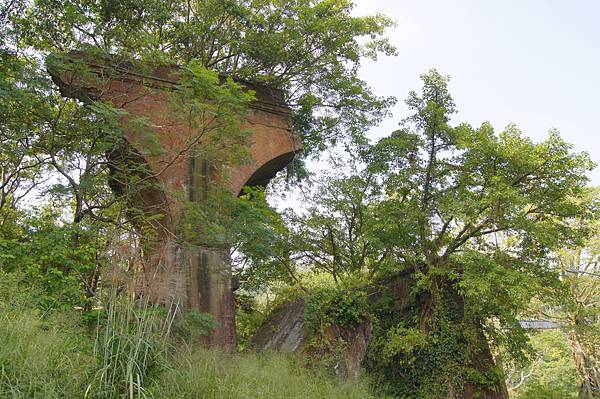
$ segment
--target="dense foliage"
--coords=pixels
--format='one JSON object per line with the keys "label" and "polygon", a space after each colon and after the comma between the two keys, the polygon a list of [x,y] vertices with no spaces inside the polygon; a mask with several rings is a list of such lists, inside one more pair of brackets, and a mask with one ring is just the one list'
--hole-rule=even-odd
{"label": "dense foliage", "polygon": [[[586,153],[577,153],[553,130],[541,143],[530,140],[514,124],[497,133],[488,122],[478,127],[451,123],[457,108],[447,86],[449,79],[433,69],[422,76],[422,91],[410,93],[406,102],[410,111],[397,130],[373,144],[366,139],[366,131],[387,115],[395,100],[376,96],[357,73],[362,60],[396,53],[383,34],[393,23],[383,15],[356,17],[350,0],[186,0],[182,1],[0,0],[0,396],[17,398],[90,397],[320,398],[355,397],[439,398],[444,397],[591,398],[600,396],[600,355],[597,193],[588,189],[586,173],[594,167]],[[198,311],[181,314],[178,302],[150,303],[141,288],[151,246],[173,235],[180,250],[189,246],[229,249],[240,288],[236,293],[241,348],[248,348],[252,334],[279,303],[300,298],[304,306],[304,325],[308,342],[303,358],[249,354],[235,357],[196,349],[199,338],[216,325],[211,317]],[[182,200],[183,215],[172,231],[162,231],[162,213],[140,210],[140,198],[155,189],[160,173],[139,162],[141,154],[205,159],[225,179],[229,167],[247,163],[248,131],[242,126],[254,93],[243,88],[246,80],[281,89],[292,111],[293,127],[304,147],[287,174],[305,178],[296,207],[280,212],[268,203],[276,190],[247,186],[237,198],[218,188],[204,194],[203,201]],[[67,69],[92,79],[86,58],[105,64],[124,63],[142,75],[160,67],[178,68],[181,79],[169,96],[169,113],[193,133],[180,154],[166,154],[149,122],[87,93],[70,93],[78,99],[64,98],[55,83],[58,71]],[[372,333],[364,363],[367,376],[361,385],[341,385],[329,375],[339,368],[344,338],[326,336],[332,331],[363,327]],[[308,179],[301,160],[324,152],[332,149],[329,168]],[[553,332],[530,333],[520,321],[529,317],[555,323]],[[141,143],[135,150],[126,142],[126,132],[135,132]]]}

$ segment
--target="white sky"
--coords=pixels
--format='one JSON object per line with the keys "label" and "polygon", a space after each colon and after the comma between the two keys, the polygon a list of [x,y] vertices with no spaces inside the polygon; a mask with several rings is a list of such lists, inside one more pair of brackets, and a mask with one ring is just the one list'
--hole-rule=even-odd
{"label": "white sky", "polygon": [[[395,95],[399,101],[393,111],[394,116],[368,134],[373,139],[389,134],[407,113],[403,100],[409,91],[420,89],[419,75],[433,67],[452,77],[450,87],[459,111],[452,121],[469,123],[478,127],[483,121],[490,121],[498,132],[512,121],[527,135],[536,140],[542,140],[550,128],[557,128],[565,140],[574,144],[577,151],[587,150],[595,162],[600,163],[600,97],[600,1],[593,0],[355,0],[357,16],[380,12],[394,19],[399,26],[389,31],[388,36],[398,49],[398,57],[384,57],[376,62],[365,62],[360,73],[378,95]],[[600,169],[590,174],[593,185],[600,185]]]}

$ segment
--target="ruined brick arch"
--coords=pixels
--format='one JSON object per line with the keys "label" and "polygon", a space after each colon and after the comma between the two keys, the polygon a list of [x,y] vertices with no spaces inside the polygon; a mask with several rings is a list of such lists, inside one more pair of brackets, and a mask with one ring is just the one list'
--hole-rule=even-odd
{"label": "ruined brick arch", "polygon": [[[49,72],[64,96],[87,100],[94,98],[126,111],[128,115],[143,117],[149,121],[163,151],[157,154],[145,152],[144,138],[124,124],[126,143],[119,143],[134,151],[125,150],[120,154],[132,154],[120,159],[117,151],[115,162],[122,165],[131,162],[148,166],[147,171],[156,178],[157,185],[135,192],[144,211],[150,215],[163,215],[150,223],[157,236],[148,246],[150,268],[145,272],[147,285],[155,290],[150,295],[158,302],[168,297],[181,299],[185,308],[210,313],[218,324],[204,341],[207,345],[232,350],[236,343],[231,265],[227,248],[212,248],[184,245],[174,232],[186,201],[202,201],[206,196],[201,195],[213,178],[206,161],[192,155],[170,158],[168,154],[179,154],[194,133],[168,111],[169,93],[177,86],[178,68],[157,68],[143,74],[130,64],[118,64],[108,59],[92,59],[81,53],[71,53],[65,62],[48,66]],[[300,139],[292,133],[291,111],[285,102],[281,91],[250,82],[239,82],[255,92],[255,99],[250,105],[250,113],[246,116],[243,128],[249,130],[248,145],[249,161],[226,169],[227,182],[222,182],[232,195],[239,195],[245,185],[266,185],[273,176],[287,165],[301,148]],[[75,63],[69,64],[69,59],[83,60],[87,72],[79,74]],[[113,190],[126,192],[127,186],[113,182]]]}
{"label": "ruined brick arch", "polygon": [[237,191],[238,195],[242,195],[244,186],[257,186],[266,187],[274,175],[281,170],[291,162],[295,156],[295,152],[285,152],[266,161],[249,176],[245,179],[245,183],[241,184],[236,184],[233,189],[233,193]]}
{"label": "ruined brick arch", "polygon": [[245,127],[251,131],[250,144],[251,158],[250,162],[234,167],[231,173],[229,187],[232,194],[239,195],[244,186],[266,186],[276,173],[284,168],[293,160],[295,155],[302,147],[299,138],[292,133],[290,109],[284,105],[282,92],[254,85],[247,85],[255,91],[257,100],[253,105],[251,114],[247,117]]}

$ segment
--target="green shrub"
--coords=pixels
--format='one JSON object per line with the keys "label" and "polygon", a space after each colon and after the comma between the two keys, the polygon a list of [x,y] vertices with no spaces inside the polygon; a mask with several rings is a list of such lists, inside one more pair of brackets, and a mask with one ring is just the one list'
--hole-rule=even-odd
{"label": "green shrub", "polygon": [[306,301],[305,320],[309,331],[317,331],[329,324],[334,324],[344,328],[356,326],[364,322],[369,313],[369,308],[366,293],[360,290],[348,291],[327,287],[314,289],[309,295]]}
{"label": "green shrub", "polygon": [[[36,213],[24,217],[17,225],[17,231],[10,234],[3,228],[0,232],[0,270],[9,273],[19,273],[24,279],[22,286],[36,285],[38,291],[36,297],[30,299],[45,310],[68,310],[76,306],[90,306],[90,299],[86,298],[82,283],[99,267],[97,254],[107,246],[95,228],[62,224],[59,212],[51,207],[47,207]],[[73,245],[74,237],[77,237],[78,245]]]}
{"label": "green shrub", "polygon": [[241,292],[236,291],[236,326],[238,350],[244,351],[252,347],[252,338],[257,331],[267,319],[273,309],[273,306],[264,301],[260,301],[256,296]]}
{"label": "green shrub", "polygon": [[[199,341],[200,337],[208,335],[211,329],[215,328],[217,325],[212,315],[193,309],[185,312],[178,312],[176,316],[173,318],[171,328],[172,336],[181,343],[192,344]],[[168,313],[164,315],[168,317]]]}

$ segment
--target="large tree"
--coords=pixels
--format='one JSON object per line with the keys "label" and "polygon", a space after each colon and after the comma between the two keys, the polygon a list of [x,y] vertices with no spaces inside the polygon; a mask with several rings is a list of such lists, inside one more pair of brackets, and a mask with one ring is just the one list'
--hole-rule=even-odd
{"label": "large tree", "polygon": [[433,70],[422,76],[423,88],[420,93],[411,92],[406,102],[413,113],[401,123],[401,128],[364,151],[363,170],[348,175],[324,178],[306,212],[293,212],[287,219],[295,246],[290,252],[301,268],[328,273],[337,281],[355,277],[366,282],[375,321],[375,335],[367,365],[388,392],[403,397],[507,397],[502,370],[493,355],[495,347],[503,346],[514,357],[522,356],[527,337],[518,322],[519,313],[525,310],[531,298],[559,288],[558,276],[553,267],[553,251],[560,247],[579,244],[584,233],[572,224],[573,218],[590,217],[589,210],[581,199],[585,195],[586,172],[594,166],[585,153],[576,153],[552,130],[546,140],[536,144],[511,125],[498,135],[487,122],[476,129],[466,124],[450,125],[450,117],[457,110],[448,89],[448,78]]}
{"label": "large tree", "polygon": [[[577,154],[552,130],[546,140],[536,143],[525,137],[514,125],[497,135],[489,124],[474,128],[466,124],[450,126],[450,117],[457,110],[448,89],[448,78],[433,70],[422,76],[423,88],[420,94],[411,92],[406,102],[413,114],[404,120],[399,130],[376,144],[370,153],[370,170],[380,176],[386,195],[380,206],[380,233],[388,246],[399,248],[399,271],[410,274],[423,298],[416,322],[405,331],[434,339],[422,346],[424,356],[431,353],[428,348],[435,349],[433,363],[439,367],[435,385],[456,397],[477,390],[499,397],[506,397],[505,388],[489,351],[486,337],[517,350],[523,337],[516,317],[534,294],[557,284],[551,266],[552,249],[577,244],[581,233],[569,222],[587,213],[582,201],[587,181],[586,174],[593,166],[586,153]],[[415,367],[432,360],[420,357],[417,348]]]}

